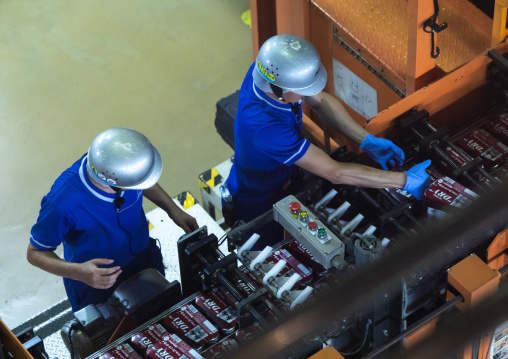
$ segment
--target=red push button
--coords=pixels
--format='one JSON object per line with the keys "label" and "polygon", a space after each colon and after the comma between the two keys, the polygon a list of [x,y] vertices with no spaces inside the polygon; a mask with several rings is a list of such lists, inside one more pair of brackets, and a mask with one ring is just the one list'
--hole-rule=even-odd
{"label": "red push button", "polygon": [[289,205],[289,207],[290,211],[294,213],[298,213],[299,209],[300,211],[301,206],[299,202],[291,202]]}
{"label": "red push button", "polygon": [[308,228],[313,231],[317,229],[317,223],[315,222],[311,222],[308,224]]}

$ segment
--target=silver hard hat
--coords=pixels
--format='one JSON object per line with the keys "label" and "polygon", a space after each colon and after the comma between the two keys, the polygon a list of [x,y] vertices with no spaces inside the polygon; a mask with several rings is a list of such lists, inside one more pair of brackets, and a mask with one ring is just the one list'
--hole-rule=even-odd
{"label": "silver hard hat", "polygon": [[93,141],[88,151],[87,170],[98,182],[107,185],[124,189],[146,189],[151,187],[157,183],[162,173],[162,161],[158,151],[143,134],[133,130],[125,128],[114,128],[105,131],[98,135]]}
{"label": "silver hard hat", "polygon": [[290,91],[305,96],[312,96],[322,91],[326,84],[327,78],[327,73],[314,46],[309,42],[299,37],[293,35],[286,34],[274,36],[267,40],[260,48],[253,73],[253,77],[256,84],[260,89],[264,90],[269,88],[269,82],[281,88],[286,92]]}

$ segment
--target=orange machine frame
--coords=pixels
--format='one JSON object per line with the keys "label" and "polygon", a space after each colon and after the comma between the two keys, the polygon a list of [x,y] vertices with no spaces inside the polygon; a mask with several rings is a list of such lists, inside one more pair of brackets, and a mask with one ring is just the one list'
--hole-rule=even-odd
{"label": "orange machine frame", "polygon": [[[490,268],[497,270],[507,265],[508,265],[508,254],[505,252],[508,248],[508,228],[499,233],[495,238],[487,250],[487,263]],[[503,275],[506,276],[508,272]]]}
{"label": "orange machine frame", "polygon": [[33,357],[18,339],[0,318],[0,340],[7,349],[15,358],[20,359],[33,359]]}
{"label": "orange machine frame", "polygon": [[[448,281],[464,298],[464,302],[456,305],[461,310],[466,310],[472,307],[482,300],[496,291],[498,287],[500,279],[500,274],[496,270],[491,268],[479,258],[476,255],[472,254],[452,267],[448,271]],[[493,332],[481,337],[479,351],[479,357],[484,358],[489,351]],[[464,350],[462,356],[464,359],[473,357],[473,349],[472,344],[468,344]],[[455,297],[452,293],[448,291],[448,299]]]}
{"label": "orange machine frame", "polygon": [[[342,3],[336,0],[250,0],[252,16],[253,57],[257,55],[259,48],[265,40],[274,35],[284,33],[291,33],[307,39],[316,46],[329,76],[326,91],[334,95],[332,58],[339,58],[344,65],[369,85],[376,90],[379,113],[374,119],[381,118],[384,111],[401,102],[401,97],[375,74],[365,67],[350,53],[340,46],[334,38],[335,34],[357,47],[359,53],[388,79],[408,96],[434,82],[439,82],[446,77],[446,73],[436,65],[436,61],[430,55],[431,51],[430,34],[423,32],[423,23],[433,15],[433,0],[407,0],[407,55],[405,73],[395,73],[391,67],[384,63],[382,54],[375,55],[374,51],[381,51],[364,47],[355,38],[356,34],[349,30],[346,24],[341,24],[321,6],[330,7],[340,7]],[[324,135],[313,129],[317,144],[328,150],[337,144],[346,144],[351,150],[357,150],[356,146],[338,132],[327,127],[311,114],[310,109],[305,109],[306,114],[322,129]],[[508,6],[508,0],[496,0],[494,19],[490,24],[492,30],[488,40],[493,46],[503,41],[508,33],[506,22]],[[468,13],[473,27],[483,28],[481,34],[483,39],[487,27],[486,16],[466,0],[442,0],[449,2],[448,6],[456,8],[467,5]],[[459,92],[471,83],[478,83],[479,79],[477,74],[469,74],[477,71],[470,66],[468,71],[461,71],[457,83],[450,84]],[[369,121],[340,100],[351,115],[360,125],[365,126]],[[487,47],[482,39],[482,45],[475,44],[475,48]],[[455,29],[444,36],[453,38]],[[370,125],[372,118],[368,126],[376,130],[380,127]],[[337,142],[328,144],[328,137]],[[477,66],[481,66],[477,60],[472,60]],[[310,125],[310,121],[304,121],[306,127]]]}
{"label": "orange machine frame", "polygon": [[[435,125],[448,127],[452,132],[478,117],[487,109],[486,105],[490,92],[481,90],[487,86],[488,68],[492,61],[488,56],[487,49],[468,62],[447,74],[440,70],[430,56],[430,39],[428,34],[423,35],[422,22],[429,18],[431,0],[408,0],[409,23],[408,28],[408,57],[405,83],[398,82],[397,85],[404,86],[408,96],[402,99],[398,96],[373,74],[359,63],[347,60],[350,70],[376,89],[378,96],[379,113],[367,121],[346,106],[353,118],[373,135],[391,139],[397,139],[396,118],[412,109],[429,111],[430,122]],[[276,0],[272,5],[275,12],[275,27],[271,23],[272,36],[278,33],[291,33],[307,39],[315,45],[329,74],[332,68],[331,57],[349,58],[354,57],[335,44],[333,20],[310,0]],[[505,252],[508,247],[508,229],[498,235],[487,250],[487,263],[482,262],[477,256],[471,255],[450,269],[449,274],[449,281],[467,300],[461,305],[461,310],[473,305],[477,300],[496,290],[500,276],[495,270],[508,264],[508,256]],[[505,40],[508,35],[507,22],[508,0],[496,0],[492,32],[491,45],[499,54],[506,54],[508,50]],[[328,149],[326,137],[329,130],[314,119],[304,119],[305,128],[310,128],[311,137],[323,148]],[[405,340],[406,346],[410,346],[433,330],[438,318]],[[338,144],[347,144],[350,150],[358,149],[339,134],[331,131],[332,143],[328,146],[332,148]],[[488,352],[491,335],[482,337],[480,353],[484,357]],[[471,283],[471,271],[483,274],[479,281]],[[463,358],[471,358],[472,347],[468,346],[464,351]],[[325,92],[334,93],[332,80],[328,82]],[[253,44],[254,57],[264,40]],[[361,54],[370,61],[376,61],[367,51]],[[258,22],[257,27],[264,27],[266,22]],[[256,25],[253,24],[253,32],[257,32]],[[251,0],[251,6],[259,1]]]}
{"label": "orange machine frame", "polygon": [[[456,107],[454,116],[445,113],[439,118],[432,119],[432,116],[444,111],[451,104],[460,102],[465,96],[470,94],[479,89],[487,84],[487,74],[488,66],[492,61],[488,56],[486,51],[483,54],[437,81],[423,88],[412,95],[396,103],[372,118],[365,128],[374,135],[379,136],[390,137],[394,136],[394,119],[404,113],[413,108],[420,110],[424,109],[428,111],[431,117],[431,121],[437,122],[441,125],[447,126],[452,130],[460,127],[463,123],[467,113],[469,113],[476,108],[480,110],[478,116],[485,107],[485,100],[479,92],[477,97],[470,100],[462,113]],[[508,53],[508,47],[503,43],[497,46],[494,50],[502,54]]]}

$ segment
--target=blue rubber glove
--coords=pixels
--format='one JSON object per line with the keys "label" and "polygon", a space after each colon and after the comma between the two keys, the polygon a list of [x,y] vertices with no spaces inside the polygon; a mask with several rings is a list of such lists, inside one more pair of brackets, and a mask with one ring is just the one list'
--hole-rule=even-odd
{"label": "blue rubber glove", "polygon": [[387,170],[389,164],[391,167],[398,166],[402,166],[405,156],[403,151],[391,141],[386,139],[376,137],[368,134],[364,139],[360,145],[360,149],[367,153],[372,159],[379,163],[384,170]]}
{"label": "blue rubber glove", "polygon": [[409,192],[419,200],[422,198],[424,192],[430,184],[430,176],[426,172],[426,168],[431,164],[431,160],[427,160],[423,162],[414,166],[409,170],[405,172],[407,176],[406,184],[403,190]]}

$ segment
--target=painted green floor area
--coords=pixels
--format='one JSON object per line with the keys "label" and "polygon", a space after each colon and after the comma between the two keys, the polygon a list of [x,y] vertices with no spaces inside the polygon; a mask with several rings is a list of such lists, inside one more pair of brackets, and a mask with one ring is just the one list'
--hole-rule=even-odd
{"label": "painted green floor area", "polygon": [[[217,101],[238,89],[252,60],[251,33],[241,16],[249,7],[249,0],[185,0],[173,1],[157,0],[63,1],[24,1],[0,1],[0,162],[3,174],[0,178],[2,197],[0,201],[0,265],[2,269],[0,280],[0,316],[11,328],[65,296],[61,279],[33,267],[26,262],[26,250],[31,228],[37,217],[41,200],[59,174],[85,153],[94,137],[105,129],[113,127],[129,127],[144,133],[158,149],[164,162],[164,169],[160,184],[173,196],[188,190],[199,199],[198,175],[230,157],[233,152],[217,133],[214,124]],[[154,208],[153,204],[145,203],[147,212]]]}

